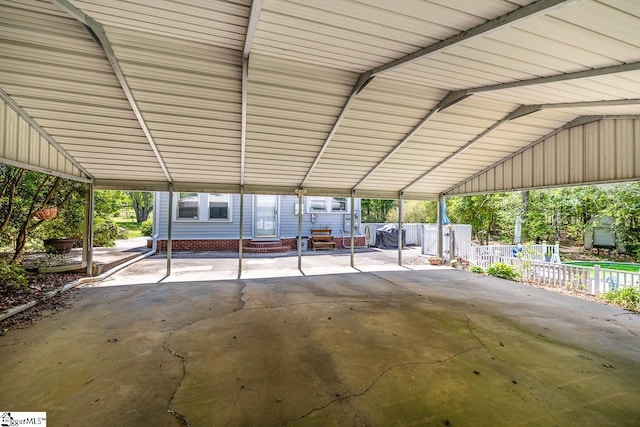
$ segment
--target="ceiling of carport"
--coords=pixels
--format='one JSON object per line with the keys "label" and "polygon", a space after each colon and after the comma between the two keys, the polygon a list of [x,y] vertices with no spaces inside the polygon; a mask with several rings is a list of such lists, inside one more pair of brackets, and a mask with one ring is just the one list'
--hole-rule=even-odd
{"label": "ceiling of carport", "polygon": [[[461,2],[408,0],[327,1],[279,0],[200,1],[185,3],[168,0],[105,1],[101,0],[0,0],[0,98],[20,115],[8,119],[25,123],[60,152],[67,163],[63,171],[54,155],[48,165],[18,153],[11,132],[2,131],[1,161],[93,179],[98,188],[166,190],[171,182],[176,190],[237,192],[292,193],[301,187],[309,194],[358,195],[363,196],[433,198],[445,192],[491,191],[476,179],[472,187],[459,186],[585,115],[631,121],[640,117],[640,4],[623,0],[478,0]],[[640,179],[640,171],[631,168],[629,174],[596,177],[595,181]],[[640,133],[622,146],[640,153]]]}

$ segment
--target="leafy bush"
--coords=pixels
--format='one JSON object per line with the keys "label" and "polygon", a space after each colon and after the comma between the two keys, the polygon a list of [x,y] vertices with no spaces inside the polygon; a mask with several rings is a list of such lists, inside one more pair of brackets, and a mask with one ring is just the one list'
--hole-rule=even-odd
{"label": "leafy bush", "polygon": [[27,287],[28,282],[27,282],[25,270],[21,267],[17,266],[13,266],[5,261],[0,261],[0,293],[3,293],[13,288]]}
{"label": "leafy bush", "polygon": [[640,311],[640,287],[625,287],[621,288],[607,292],[599,297],[603,299],[616,304],[626,309],[634,311]]}
{"label": "leafy bush", "polygon": [[469,271],[474,273],[483,274],[485,273],[485,270],[481,267],[477,265],[472,265],[471,267],[470,265]]}
{"label": "leafy bush", "polygon": [[492,276],[514,281],[521,276],[519,272],[512,266],[504,263],[499,262],[492,265],[488,268],[487,273]]}
{"label": "leafy bush", "polygon": [[111,247],[115,246],[115,240],[122,237],[122,234],[117,224],[113,219],[104,217],[99,217],[95,219],[93,245],[100,247]]}
{"label": "leafy bush", "polygon": [[142,236],[151,236],[153,231],[153,221],[152,217],[149,217],[149,218],[141,223],[141,228],[140,228]]}

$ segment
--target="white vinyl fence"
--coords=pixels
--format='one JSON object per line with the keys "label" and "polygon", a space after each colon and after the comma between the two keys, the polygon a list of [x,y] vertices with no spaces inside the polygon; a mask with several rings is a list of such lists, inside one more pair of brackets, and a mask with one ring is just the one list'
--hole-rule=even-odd
{"label": "white vinyl fence", "polygon": [[520,259],[532,262],[541,262],[560,263],[559,250],[559,244],[551,245],[545,244],[519,245],[496,245],[484,246],[476,245],[472,242],[470,242],[468,253],[464,254],[464,258],[474,265],[478,265],[486,269],[491,264],[498,262],[503,262],[504,259],[510,260]]}
{"label": "white vinyl fence", "polygon": [[[467,254],[472,243],[471,238],[472,229],[470,224],[450,224],[443,227],[443,257],[448,260],[460,257],[462,253]],[[436,224],[423,224],[422,255],[437,255],[438,228]]]}
{"label": "white vinyl fence", "polygon": [[[406,241],[402,243],[405,245],[422,245],[422,228],[423,224],[417,223],[405,223],[402,230],[406,230]],[[359,231],[366,236],[366,244],[369,246],[374,246],[376,238],[376,231],[390,223],[362,223]],[[394,225],[398,225],[391,223]]]}
{"label": "white vinyl fence", "polygon": [[636,273],[606,269],[602,269],[598,265],[590,267],[571,265],[549,262],[533,261],[520,258],[495,256],[492,263],[501,262],[512,265],[521,273],[523,282],[552,287],[563,288],[594,295],[599,295],[620,288],[636,286],[640,286],[640,273]]}

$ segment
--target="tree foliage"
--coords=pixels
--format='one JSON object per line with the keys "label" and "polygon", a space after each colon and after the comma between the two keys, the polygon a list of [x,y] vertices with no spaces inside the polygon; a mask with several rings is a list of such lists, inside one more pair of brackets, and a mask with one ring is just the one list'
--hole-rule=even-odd
{"label": "tree foliage", "polygon": [[393,200],[369,199],[361,199],[362,222],[368,223],[378,223],[387,222],[389,213],[397,203]]}
{"label": "tree foliage", "polygon": [[[11,262],[17,264],[28,242],[36,243],[49,238],[71,238],[80,240],[83,234],[85,199],[85,184],[38,172],[26,170],[0,163],[0,247],[10,247],[12,251]],[[95,191],[95,211],[94,244],[103,245],[114,245],[114,239],[120,237],[117,225],[109,217],[115,214],[125,205],[130,203],[126,194],[119,191]],[[38,219],[37,211],[49,207],[57,207],[57,215],[54,219]]]}
{"label": "tree foliage", "polygon": [[57,207],[60,216],[65,214],[69,203],[76,196],[84,193],[83,184],[73,181],[37,172],[20,169],[4,164],[0,164],[0,185],[2,189],[0,193],[0,242],[4,245],[13,244],[14,252],[12,258],[12,264],[17,263],[29,237],[36,234],[38,230],[47,220],[37,219],[36,212],[48,207]]}
{"label": "tree foliage", "polygon": [[[626,252],[640,260],[640,183],[621,183],[516,192],[467,196],[453,196],[446,199],[448,216],[453,223],[471,224],[475,239],[483,244],[493,241],[513,242],[515,231],[516,218],[520,217],[522,221],[522,242],[541,241],[567,241],[581,245],[585,231],[595,219],[608,216],[614,219],[611,231],[624,243]],[[369,199],[362,199],[363,222],[397,222],[397,202],[390,200],[385,201]],[[437,218],[437,206],[436,202],[412,201],[405,201],[405,222],[434,223]]]}
{"label": "tree foliage", "polygon": [[130,198],[132,205],[136,215],[136,222],[141,223],[147,219],[149,215],[153,208],[153,193],[149,192],[133,192],[126,192]]}

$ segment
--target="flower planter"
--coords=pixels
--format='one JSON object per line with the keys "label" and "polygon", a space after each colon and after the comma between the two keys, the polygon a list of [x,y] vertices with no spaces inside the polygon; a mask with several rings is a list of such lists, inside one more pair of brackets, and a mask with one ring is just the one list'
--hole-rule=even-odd
{"label": "flower planter", "polygon": [[57,216],[57,208],[55,207],[48,207],[50,208],[46,208],[36,211],[34,214],[38,219],[43,220],[51,219]]}
{"label": "flower planter", "polygon": [[76,239],[48,239],[44,241],[44,245],[52,250],[52,252],[60,254],[66,254],[70,252],[74,245]]}

